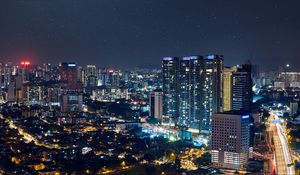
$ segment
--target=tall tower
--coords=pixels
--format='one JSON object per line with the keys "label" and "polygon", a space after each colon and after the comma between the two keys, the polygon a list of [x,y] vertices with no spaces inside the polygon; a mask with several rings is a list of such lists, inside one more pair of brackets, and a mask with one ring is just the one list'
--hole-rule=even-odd
{"label": "tall tower", "polygon": [[202,105],[200,121],[200,130],[204,130],[208,131],[212,128],[210,128],[212,114],[215,113],[219,112],[222,110],[222,106],[223,76],[222,78],[223,70],[223,56],[221,55],[209,55],[204,58],[203,62],[202,85],[202,100],[201,98]]}
{"label": "tall tower", "polygon": [[85,71],[86,75],[86,83],[87,87],[92,88],[96,86],[97,86],[97,79],[96,70],[96,66],[94,65],[87,65],[86,68],[86,73]]}
{"label": "tall tower", "polygon": [[64,63],[60,64],[60,80],[62,89],[61,100],[61,108],[62,112],[77,112],[82,110],[83,92],[83,86],[80,80],[77,65],[74,63]]}
{"label": "tall tower", "polygon": [[154,91],[150,93],[149,102],[150,105],[150,109],[149,113],[150,117],[152,117],[158,119],[159,122],[162,122],[163,110],[162,112],[163,102],[163,92],[160,90],[154,90]]}
{"label": "tall tower", "polygon": [[61,83],[65,84],[65,85],[70,87],[76,85],[81,82],[80,81],[78,74],[78,68],[76,64],[74,63],[61,63],[59,67],[60,75],[60,79]]}
{"label": "tall tower", "polygon": [[252,101],[252,86],[251,69],[251,65],[241,65],[243,66],[237,68],[237,71],[233,73],[232,78],[232,110],[238,110],[251,111]]}
{"label": "tall tower", "polygon": [[191,127],[199,130],[200,115],[201,111],[201,103],[202,77],[202,73],[201,69],[203,64],[203,58],[200,56],[190,56],[188,57],[184,57],[180,60],[179,69],[179,119],[178,124],[185,126]]}
{"label": "tall tower", "polygon": [[226,67],[224,68],[223,79],[223,111],[230,111],[232,108],[232,77],[233,73],[237,71],[237,67]]}
{"label": "tall tower", "polygon": [[163,113],[165,116],[170,118],[172,122],[176,123],[178,119],[179,115],[179,110],[178,112],[179,106],[179,85],[178,87],[179,81],[179,73],[178,75],[179,69],[179,58],[175,57],[164,57],[162,63],[163,83]]}

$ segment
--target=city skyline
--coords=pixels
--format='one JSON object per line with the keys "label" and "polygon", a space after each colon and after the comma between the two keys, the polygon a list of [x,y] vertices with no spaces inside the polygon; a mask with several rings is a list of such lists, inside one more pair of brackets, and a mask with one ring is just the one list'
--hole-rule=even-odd
{"label": "city skyline", "polygon": [[299,24],[296,22],[300,16],[297,12],[300,3],[296,1],[282,2],[269,0],[263,1],[240,2],[236,1],[226,2],[218,0],[208,2],[200,1],[192,1],[188,3],[181,1],[132,1],[128,2],[114,1],[94,1],[88,2],[67,0],[56,2],[45,1],[41,2],[33,1],[1,1],[0,14],[0,36],[2,43],[0,50],[0,61],[5,62],[11,61],[18,62],[23,58],[29,58],[33,63],[38,64],[45,62],[55,63],[65,61],[74,61],[80,64],[94,64],[105,67],[113,66],[122,68],[129,67],[143,67],[160,68],[161,58],[168,56],[174,56],[222,54],[226,60],[225,65],[243,64],[244,60],[251,59],[254,64],[258,64],[265,69],[276,69],[280,66],[290,63],[292,70],[300,66],[297,60],[299,40]]}
{"label": "city skyline", "polygon": [[102,175],[155,175],[244,174],[295,175],[300,173],[300,64],[298,60],[300,40],[300,16],[298,12],[300,1],[260,0],[245,1],[205,0],[91,0],[87,1],[79,0],[1,0],[0,6],[0,174],[20,174],[59,175],[63,174]]}

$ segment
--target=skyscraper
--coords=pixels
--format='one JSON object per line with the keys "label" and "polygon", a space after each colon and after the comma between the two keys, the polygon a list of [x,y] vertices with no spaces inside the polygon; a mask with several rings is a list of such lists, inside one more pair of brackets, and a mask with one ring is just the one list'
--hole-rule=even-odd
{"label": "skyscraper", "polygon": [[252,101],[252,86],[251,69],[251,65],[243,65],[239,67],[238,67],[236,72],[233,73],[232,78],[232,110],[238,110],[251,111]]}
{"label": "skyscraper", "polygon": [[179,73],[178,75],[179,69],[179,58],[175,57],[164,57],[162,63],[163,83],[163,95],[164,93],[163,100],[163,113],[165,116],[170,118],[172,122],[176,123],[178,119],[179,115],[179,85],[178,87],[179,81]]}
{"label": "skyscraper", "polygon": [[163,105],[162,106],[163,102],[163,92],[160,90],[154,90],[154,91],[150,93],[149,102],[150,106],[150,110],[149,113],[150,117],[156,118],[160,123],[162,120],[163,113],[162,109]]}
{"label": "skyscraper", "polygon": [[250,123],[251,125],[250,117],[251,117],[249,113],[240,111],[229,111],[221,113],[215,113],[212,118],[212,134],[211,139],[212,159],[212,163],[218,166],[226,168],[240,169],[244,165],[247,163],[249,157],[250,145]]}
{"label": "skyscraper", "polygon": [[223,56],[219,55],[211,55],[204,58],[200,56],[194,56],[180,58],[182,59],[169,57],[163,59],[163,72],[164,110],[164,114],[175,118],[177,124],[196,129],[209,131],[210,127],[211,117],[214,112],[220,112],[222,109],[222,90]]}
{"label": "skyscraper", "polygon": [[202,72],[203,70],[202,87],[202,105],[200,121],[200,130],[204,130],[208,131],[212,128],[210,128],[211,121],[211,117],[213,113],[220,112],[222,109],[222,102],[223,80],[222,76],[223,72],[223,56],[221,55],[207,55],[203,60],[203,67]]}
{"label": "skyscraper", "polygon": [[232,76],[235,71],[236,73],[237,68],[235,67],[226,67],[224,68],[223,79],[223,111],[230,111],[232,108]]}
{"label": "skyscraper", "polygon": [[60,82],[66,86],[69,87],[73,86],[77,86],[77,85],[81,84],[80,81],[78,74],[78,68],[76,64],[74,63],[61,63],[59,67],[60,75]]}
{"label": "skyscraper", "polygon": [[85,70],[86,76],[85,74],[86,85],[89,91],[91,90],[89,89],[96,87],[97,85],[97,81],[96,66],[94,65],[87,65],[86,68],[86,72]]}
{"label": "skyscraper", "polygon": [[77,112],[82,110],[82,102],[83,96],[82,98],[83,92],[83,86],[80,80],[79,75],[79,71],[77,65],[74,63],[62,63],[60,66],[60,79],[62,91],[61,96],[61,108],[63,112]]}
{"label": "skyscraper", "polygon": [[200,56],[190,56],[188,57],[183,57],[181,60],[180,58],[179,69],[179,119],[178,123],[181,125],[187,126],[192,128],[199,129],[199,125],[201,112],[201,103],[202,77],[201,71],[203,63],[203,58]]}

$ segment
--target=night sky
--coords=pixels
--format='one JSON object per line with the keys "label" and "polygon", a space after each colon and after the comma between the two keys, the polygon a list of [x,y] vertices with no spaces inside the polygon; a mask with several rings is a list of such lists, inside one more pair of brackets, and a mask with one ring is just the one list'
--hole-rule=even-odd
{"label": "night sky", "polygon": [[277,69],[279,65],[290,63],[295,70],[300,70],[300,0],[150,0],[33,0],[0,0],[0,62],[12,61],[16,63],[23,57],[28,57],[35,63],[49,62],[56,64],[62,61],[75,61],[81,64],[95,64],[99,66],[111,66],[124,68],[143,67],[159,67],[163,56],[175,56],[204,55],[212,53],[223,54],[225,58],[225,64],[230,65],[242,63],[247,59],[251,58],[253,63],[258,64],[267,69]]}

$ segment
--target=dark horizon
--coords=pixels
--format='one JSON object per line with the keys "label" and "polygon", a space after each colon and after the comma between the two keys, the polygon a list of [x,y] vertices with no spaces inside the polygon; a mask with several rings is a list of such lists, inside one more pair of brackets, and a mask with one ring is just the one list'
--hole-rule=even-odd
{"label": "dark horizon", "polygon": [[275,70],[279,67],[289,63],[294,70],[300,70],[300,64],[298,60],[300,40],[300,26],[298,9],[300,2],[295,0],[287,1],[270,0],[242,2],[235,0],[228,2],[222,0],[202,1],[193,0],[188,3],[179,0],[171,1],[166,0],[160,1],[133,0],[129,1],[111,0],[98,1],[92,0],[88,2],[67,0],[63,1],[3,0],[0,7],[0,36],[1,40],[0,55],[0,61],[17,63],[23,58],[28,58],[37,64],[47,62],[54,64],[64,61],[74,61],[80,64],[93,64],[103,67],[116,67],[123,68],[146,67],[160,68],[162,58],[168,56],[180,56],[218,54],[224,55],[225,65],[228,66],[242,63],[249,58],[255,64],[259,64],[264,70]]}

